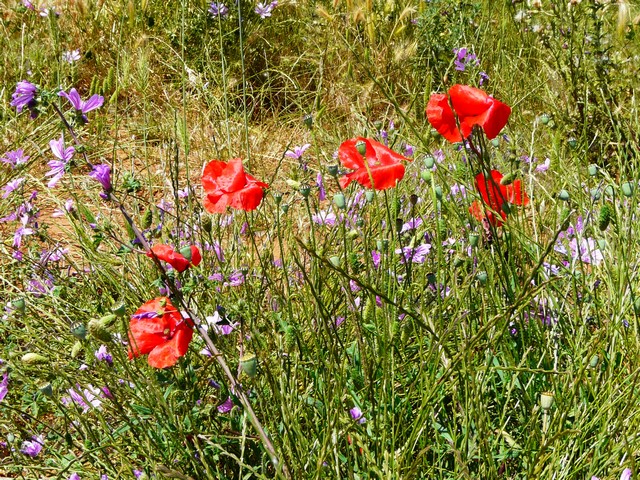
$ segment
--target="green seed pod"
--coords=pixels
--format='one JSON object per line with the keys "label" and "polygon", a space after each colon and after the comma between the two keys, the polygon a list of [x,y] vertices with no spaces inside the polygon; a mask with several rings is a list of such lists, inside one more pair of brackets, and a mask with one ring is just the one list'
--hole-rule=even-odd
{"label": "green seed pod", "polygon": [[359,229],[360,228],[364,227],[365,223],[365,220],[361,217],[359,217],[356,221],[356,225]]}
{"label": "green seed pod", "polygon": [[424,158],[424,163],[426,168],[429,169],[433,168],[433,167],[435,164],[435,160],[432,156],[428,156]]}
{"label": "green seed pod", "polygon": [[80,323],[77,324],[71,326],[71,332],[74,336],[80,340],[86,340],[87,330],[84,324]]}
{"label": "green seed pod", "polygon": [[478,245],[479,241],[479,235],[475,233],[470,233],[469,236],[469,243],[472,247],[476,247]]}
{"label": "green seed pod", "polygon": [[566,202],[569,201],[570,197],[570,195],[568,191],[564,189],[562,189],[558,194],[558,198],[561,200]]}
{"label": "green seed pod", "polygon": [[513,182],[516,178],[516,174],[513,172],[507,173],[509,174],[504,175],[500,181],[500,185],[507,186],[513,183]]}
{"label": "green seed pod", "polygon": [[621,186],[621,188],[623,195],[627,197],[631,197],[632,196],[634,192],[635,186],[633,183],[629,182],[624,182]]}
{"label": "green seed pod", "polygon": [[547,114],[543,114],[540,116],[540,120],[543,125],[547,125],[549,123],[550,119],[550,118]]}
{"label": "green seed pod", "polygon": [[495,137],[497,138],[494,138],[491,142],[493,146],[497,148],[497,146],[498,148],[500,143],[499,138]]}
{"label": "green seed pod", "polygon": [[431,180],[432,176],[431,171],[429,170],[422,170],[420,173],[421,178],[426,182],[428,182]]}
{"label": "green seed pod", "polygon": [[596,354],[594,354],[591,358],[589,363],[591,368],[596,368],[599,362],[599,356]]}
{"label": "green seed pod", "polygon": [[588,172],[589,176],[596,176],[598,172],[598,166],[594,164],[590,164],[588,168]]}
{"label": "green seed pod", "polygon": [[153,220],[153,213],[152,208],[148,208],[145,212],[142,219],[142,227],[143,229],[147,229],[151,227]]}
{"label": "green seed pod", "polygon": [[246,354],[240,358],[240,366],[243,371],[252,378],[256,376],[258,363],[255,354]]}
{"label": "green seed pod", "polygon": [[341,262],[340,258],[337,256],[333,256],[329,258],[330,263],[335,267],[339,267]]}
{"label": "green seed pod", "polygon": [[80,341],[76,341],[73,346],[71,350],[70,355],[72,358],[76,358],[79,354],[82,349],[83,349],[83,345]]}
{"label": "green seed pod", "polygon": [[111,334],[108,329],[113,323],[117,317],[112,314],[106,316],[99,319],[95,319],[91,320],[88,324],[88,330],[91,335],[96,338],[105,342],[110,342],[112,338],[111,339]]}
{"label": "green seed pod", "polygon": [[346,209],[346,200],[344,194],[340,192],[339,192],[334,195],[333,200],[335,205],[340,209]]}
{"label": "green seed pod", "polygon": [[359,233],[357,229],[351,229],[346,235],[348,239],[352,240],[358,237],[359,235]]}
{"label": "green seed pod", "polygon": [[39,354],[35,353],[26,353],[21,357],[21,361],[26,364],[31,365],[40,364],[48,362],[47,358]]}
{"label": "green seed pod", "polygon": [[436,198],[441,201],[443,196],[443,191],[441,187],[439,186],[435,186],[434,191]]}
{"label": "green seed pod", "polygon": [[20,314],[24,314],[26,310],[26,304],[24,299],[20,298],[12,302],[12,308],[19,312]]}
{"label": "green seed pod", "polygon": [[569,146],[573,149],[574,149],[577,147],[578,143],[576,139],[574,138],[569,138],[567,142]]}
{"label": "green seed pod", "polygon": [[356,148],[359,153],[364,157],[366,153],[366,143],[363,141],[358,141],[356,144]]}
{"label": "green seed pod", "polygon": [[307,128],[311,129],[313,126],[313,116],[310,114],[305,114],[303,118],[303,123]]}
{"label": "green seed pod", "polygon": [[590,192],[591,196],[592,197],[594,201],[596,201],[600,199],[602,194],[601,193],[600,189],[596,188],[592,188]]}
{"label": "green seed pod", "polygon": [[301,194],[304,198],[307,198],[309,196],[310,192],[311,191],[309,186],[307,185],[302,185],[299,190]]}
{"label": "green seed pod", "polygon": [[289,209],[289,205],[286,203],[285,203],[281,205],[281,208],[284,214],[286,214],[287,213]]}
{"label": "green seed pod", "polygon": [[601,231],[605,231],[609,225],[612,218],[612,213],[611,209],[608,204],[604,204],[601,208],[599,213],[598,220],[598,226]]}
{"label": "green seed pod", "polygon": [[374,190],[367,190],[365,193],[365,198],[368,203],[371,203],[373,200],[375,196],[375,194]]}
{"label": "green seed pod", "polygon": [[488,276],[486,271],[480,271],[482,272],[478,272],[476,276],[477,280],[483,285],[486,284],[487,280],[488,280]]}
{"label": "green seed pod", "polygon": [[116,305],[111,309],[112,313],[119,317],[123,317],[125,315],[126,311],[126,303],[122,302]]}
{"label": "green seed pod", "polygon": [[550,392],[542,392],[540,396],[540,404],[541,408],[545,411],[547,411],[551,408],[554,403],[554,394]]}
{"label": "green seed pod", "polygon": [[327,171],[329,175],[336,177],[338,174],[339,170],[337,165],[330,165],[327,167]]}

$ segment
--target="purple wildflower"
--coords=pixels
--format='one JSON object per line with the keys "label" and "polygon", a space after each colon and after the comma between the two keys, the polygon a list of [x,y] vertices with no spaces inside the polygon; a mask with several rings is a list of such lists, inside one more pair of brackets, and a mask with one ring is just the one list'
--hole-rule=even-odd
{"label": "purple wildflower", "polygon": [[381,253],[375,250],[371,252],[372,257],[372,261],[375,268],[378,269],[380,265],[381,261]]}
{"label": "purple wildflower", "polygon": [[68,480],[81,480],[81,478],[78,473],[73,472],[69,477]]}
{"label": "purple wildflower", "polygon": [[626,468],[621,475],[620,480],[631,480],[632,476],[632,471],[630,468]]}
{"label": "purple wildflower", "polygon": [[6,152],[4,157],[0,158],[2,162],[10,165],[14,168],[19,165],[26,163],[30,157],[24,155],[24,149],[18,149],[14,151],[10,151]]}
{"label": "purple wildflower", "polygon": [[340,327],[340,325],[347,319],[343,316],[338,316],[340,317],[336,317],[335,322],[335,326],[336,328]]}
{"label": "purple wildflower", "polygon": [[536,166],[535,171],[538,172],[545,172],[549,169],[550,165],[550,158],[547,157],[544,162]]}
{"label": "purple wildflower", "polygon": [[221,386],[218,382],[213,379],[209,379],[208,384],[208,385],[212,387],[212,388],[219,389],[221,388]]}
{"label": "purple wildflower", "polygon": [[415,147],[409,144],[406,144],[405,147],[405,157],[410,157],[414,155],[415,151]]}
{"label": "purple wildflower", "polygon": [[402,255],[401,263],[405,263],[409,262],[422,264],[425,260],[427,254],[430,252],[431,246],[430,244],[423,244],[417,247],[404,247],[400,249],[396,249],[395,253]]}
{"label": "purple wildflower", "polygon": [[99,164],[93,166],[93,170],[89,174],[89,176],[97,181],[103,186],[104,192],[108,194],[112,190],[111,177],[111,169],[109,165],[105,164]]}
{"label": "purple wildflower", "polygon": [[214,241],[212,247],[219,261],[219,262],[223,263],[225,262],[225,258],[223,250],[221,245],[219,241]]}
{"label": "purple wildflower", "polygon": [[27,225],[29,221],[29,216],[26,214],[20,217],[21,223],[22,225],[18,228],[14,234],[14,238],[13,245],[15,248],[19,249],[22,243],[22,237],[24,236],[33,234],[34,232],[33,228],[28,228]]}
{"label": "purple wildflower", "polygon": [[98,350],[95,351],[95,355],[96,359],[100,361],[104,361],[111,365],[113,364],[113,360],[112,355],[108,353],[107,346],[105,345],[101,345]]}
{"label": "purple wildflower", "polygon": [[317,174],[316,180],[316,184],[318,188],[318,200],[323,202],[326,198],[326,192],[323,181],[323,177],[321,173],[319,171]]}
{"label": "purple wildflower", "polygon": [[41,451],[43,447],[44,441],[44,437],[40,435],[38,436],[32,436],[31,440],[24,441],[20,450],[20,452],[31,457],[36,457]]}
{"label": "purple wildflower", "polygon": [[22,3],[25,8],[36,11],[35,10],[35,7],[33,3],[29,0],[22,0]]}
{"label": "purple wildflower", "polygon": [[479,85],[480,86],[482,86],[489,81],[489,77],[487,73],[483,71],[479,73],[480,78]]}
{"label": "purple wildflower", "polygon": [[2,196],[3,199],[8,197],[12,192],[19,188],[24,181],[25,179],[21,177],[11,181],[6,184],[3,188],[4,192]]}
{"label": "purple wildflower", "polygon": [[64,61],[70,64],[74,63],[76,61],[80,60],[81,57],[80,52],[77,48],[76,50],[74,50],[63,52],[62,57],[63,61]]}
{"label": "purple wildflower", "polygon": [[76,384],[77,391],[72,388],[68,390],[71,400],[83,409],[83,413],[87,413],[91,407],[96,408],[100,408],[102,402],[99,398],[100,391],[89,384],[85,389],[81,390],[80,386]]}
{"label": "purple wildflower", "polygon": [[65,149],[64,138],[61,134],[60,140],[52,140],[49,142],[50,148],[53,154],[58,160],[49,161],[48,164],[51,170],[44,175],[52,177],[48,183],[48,187],[51,188],[55,187],[66,171],[66,166],[73,156],[75,152],[75,148],[71,146]]}
{"label": "purple wildflower", "polygon": [[228,397],[226,401],[217,407],[218,412],[222,414],[224,414],[228,413],[233,409],[234,405],[233,401],[232,401],[231,397]]}
{"label": "purple wildflower", "polygon": [[223,274],[219,273],[214,273],[207,278],[212,281],[222,282],[224,281],[224,277]]}
{"label": "purple wildflower", "polygon": [[217,309],[212,316],[205,317],[206,322],[201,325],[207,332],[210,326],[217,335],[228,335],[232,333],[234,329],[240,326],[238,322],[233,323],[228,320],[225,316],[221,316]]}
{"label": "purple wildflower", "polygon": [[55,218],[62,217],[69,213],[73,212],[75,209],[74,201],[71,199],[67,199],[65,202],[64,206],[65,207],[56,209],[52,212],[51,217]]}
{"label": "purple wildflower", "polygon": [[136,479],[137,479],[141,478],[144,473],[144,472],[140,470],[134,469],[133,472],[134,475]]}
{"label": "purple wildflower", "polygon": [[35,119],[37,117],[37,113],[36,109],[37,103],[35,96],[37,92],[37,86],[27,81],[21,81],[17,83],[15,92],[12,95],[12,100],[10,105],[16,107],[18,113],[21,113],[25,106],[31,111],[31,117]]}
{"label": "purple wildflower", "polygon": [[242,285],[245,281],[245,277],[242,271],[238,270],[235,270],[229,277],[229,285],[234,287]]}
{"label": "purple wildflower", "polygon": [[68,94],[64,91],[60,91],[58,95],[67,99],[78,113],[79,112],[84,123],[88,123],[87,113],[101,107],[104,102],[104,97],[97,94],[92,95],[87,101],[83,101],[75,88],[72,88]]}
{"label": "purple wildflower", "polygon": [[[293,159],[300,160],[302,157],[304,153],[311,145],[307,143],[308,144],[306,144],[302,146],[296,146],[293,151],[288,151],[284,154],[286,156]],[[257,8],[256,6],[256,13],[258,13]],[[277,5],[277,2],[271,2],[274,3]],[[270,16],[270,14],[266,16]],[[261,5],[263,4],[258,4]]]}
{"label": "purple wildflower", "polygon": [[3,375],[2,381],[0,381],[0,402],[5,398],[8,393],[8,372],[5,371]]}
{"label": "purple wildflower", "polygon": [[254,11],[263,19],[271,16],[273,10],[278,4],[278,0],[273,0],[271,3],[267,4],[262,3],[258,3]]}
{"label": "purple wildflower", "polygon": [[332,212],[328,210],[324,210],[312,215],[312,221],[319,225],[325,225],[334,226],[336,222],[336,215]]}
{"label": "purple wildflower", "polygon": [[453,52],[456,56],[454,60],[455,69],[459,71],[465,71],[466,67],[470,64],[477,66],[480,64],[475,54],[471,53],[464,47],[463,47],[459,49],[454,49]]}
{"label": "purple wildflower", "polygon": [[456,196],[460,195],[461,197],[466,198],[466,187],[463,185],[459,184],[455,183],[457,184],[452,185],[450,191],[450,192],[452,196]]}
{"label": "purple wildflower", "polygon": [[423,221],[421,218],[417,217],[409,220],[408,222],[404,223],[400,232],[401,233],[405,233],[411,230],[415,230],[416,229],[422,225]]}
{"label": "purple wildflower", "polygon": [[216,17],[225,18],[228,14],[229,10],[227,6],[220,2],[220,3],[213,1],[210,5],[208,11],[215,19]]}
{"label": "purple wildflower", "polygon": [[361,409],[356,406],[349,410],[349,412],[353,420],[357,421],[358,424],[363,424],[366,422],[366,418],[364,417],[362,412]]}

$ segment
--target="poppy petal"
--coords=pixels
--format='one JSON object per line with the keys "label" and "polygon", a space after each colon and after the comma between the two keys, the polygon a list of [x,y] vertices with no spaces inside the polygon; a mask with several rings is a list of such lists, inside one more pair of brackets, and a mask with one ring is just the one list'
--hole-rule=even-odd
{"label": "poppy petal", "polygon": [[[362,154],[358,150],[356,145],[361,141],[365,142],[365,147],[366,145],[366,139],[359,137],[347,140],[341,144],[338,150],[338,156],[340,161],[345,168],[355,170],[364,166],[364,159]],[[364,151],[366,152],[366,146]]]}
{"label": "poppy petal", "polygon": [[372,166],[368,169],[365,167],[359,169],[354,172],[348,174],[342,178],[340,182],[344,189],[350,182],[354,181],[367,188],[373,188],[377,190],[382,190],[395,187],[397,183],[404,177],[405,171],[405,166],[397,162],[397,164]]}
{"label": "poppy petal", "polygon": [[218,188],[217,179],[225,168],[227,164],[225,162],[217,160],[213,160],[206,165],[203,171],[202,178],[202,184],[205,194],[215,190]]}
{"label": "poppy petal", "polygon": [[173,336],[170,340],[158,345],[149,353],[148,360],[148,364],[153,367],[161,369],[175,365],[178,359],[186,354],[189,345],[193,335],[193,331],[184,324],[184,328],[179,327]]}
{"label": "poppy petal", "polygon": [[426,115],[431,125],[447,140],[453,143],[462,141],[462,137],[459,131],[453,111],[451,108],[447,95],[443,94],[432,94],[426,109]]}
{"label": "poppy petal", "polygon": [[182,272],[189,267],[190,263],[183,255],[175,251],[172,247],[162,244],[164,245],[156,245],[150,249],[151,250],[145,254],[152,259],[154,254],[160,259],[170,264],[173,268],[179,272]]}
{"label": "poppy petal", "polygon": [[528,206],[529,200],[525,190],[523,189],[521,180],[515,180],[512,184],[506,187],[505,197],[511,204]]}
{"label": "poppy petal", "polygon": [[480,125],[489,139],[495,138],[505,126],[511,113],[511,108],[507,105],[495,99],[482,90],[477,88],[458,84],[453,86],[449,91],[451,102],[460,122],[460,126],[462,134],[465,138],[469,136],[472,130],[475,125]]}

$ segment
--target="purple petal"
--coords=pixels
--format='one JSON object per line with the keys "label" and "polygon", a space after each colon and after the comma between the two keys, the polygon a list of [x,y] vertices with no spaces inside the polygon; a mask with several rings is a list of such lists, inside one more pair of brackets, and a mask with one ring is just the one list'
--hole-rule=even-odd
{"label": "purple petal", "polygon": [[96,94],[95,94],[89,98],[84,104],[84,105],[81,109],[85,114],[102,106],[104,102],[104,97]]}

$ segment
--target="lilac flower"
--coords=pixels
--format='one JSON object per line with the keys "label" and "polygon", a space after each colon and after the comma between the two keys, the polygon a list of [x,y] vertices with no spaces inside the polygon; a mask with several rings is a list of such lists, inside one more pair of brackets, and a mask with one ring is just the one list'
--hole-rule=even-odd
{"label": "lilac flower", "polygon": [[483,71],[479,73],[480,78],[479,85],[479,86],[483,86],[485,83],[489,81],[489,77],[487,73]]}
{"label": "lilac flower", "polygon": [[220,273],[215,273],[208,277],[208,279],[212,281],[223,282],[224,280],[224,276]]}
{"label": "lilac flower", "polygon": [[80,52],[77,48],[76,50],[74,50],[63,52],[62,57],[63,61],[64,61],[70,64],[74,63],[76,61],[80,60],[81,57]]}
{"label": "lilac flower", "polygon": [[104,386],[99,389],[103,392],[102,393],[103,398],[109,399],[113,399],[113,395],[112,394],[107,386]]}
{"label": "lilac flower", "polygon": [[405,146],[405,157],[410,157],[414,155],[415,151],[415,147],[411,145],[407,144]]}
{"label": "lilac flower", "polygon": [[12,100],[10,105],[16,107],[18,113],[21,113],[25,106],[31,111],[31,118],[35,119],[37,116],[37,109],[36,111],[37,102],[35,98],[37,91],[37,86],[27,81],[21,81],[17,83],[15,92],[12,95]]}
{"label": "lilac flower", "polygon": [[535,169],[536,172],[545,172],[549,169],[550,165],[550,158],[547,157],[544,162],[544,163],[537,165]]}
{"label": "lilac flower", "polygon": [[55,262],[59,261],[68,253],[68,249],[57,246],[57,247],[50,251],[43,251],[40,261],[40,265],[45,265],[48,261]]}
{"label": "lilac flower", "polygon": [[219,390],[221,387],[221,386],[218,382],[213,379],[209,379],[208,381],[208,385],[211,386],[211,387]]}
{"label": "lilac flower", "polygon": [[335,327],[337,328],[341,326],[344,322],[346,318],[343,316],[338,316],[340,317],[336,317],[335,322]]}
{"label": "lilac flower", "polygon": [[97,181],[102,185],[104,192],[108,194],[112,190],[111,177],[111,169],[109,165],[105,164],[98,164],[93,166],[93,170],[89,174],[89,176]]}
{"label": "lilac flower", "polygon": [[[100,408],[102,402],[99,398],[100,391],[89,384],[83,391],[79,385],[76,385],[77,391],[72,388],[68,390],[71,400],[83,409],[83,413],[87,413],[91,407],[96,408]],[[67,396],[66,402],[69,401]]]}
{"label": "lilac flower", "polygon": [[233,401],[232,401],[231,397],[228,397],[226,401],[217,407],[218,412],[222,414],[224,414],[228,413],[233,409],[234,405]]}
{"label": "lilac flower", "polygon": [[2,381],[0,381],[0,402],[5,398],[8,393],[8,372],[4,372]]}
{"label": "lilac flower", "polygon": [[467,48],[463,47],[459,49],[454,49],[453,52],[456,56],[454,60],[455,69],[459,71],[465,71],[466,67],[470,64],[477,66],[480,64],[475,54],[468,52]]}
{"label": "lilac flower", "polygon": [[100,480],[109,480],[107,475],[106,474],[102,474],[100,478]]}
{"label": "lilac flower", "polygon": [[58,160],[49,161],[48,164],[51,170],[44,175],[52,177],[48,183],[48,187],[51,188],[55,187],[66,171],[66,166],[73,156],[75,152],[75,148],[71,146],[65,149],[64,138],[62,134],[59,140],[52,140],[49,142],[50,148],[53,154]]}
{"label": "lilac flower", "polygon": [[312,215],[312,221],[319,225],[325,225],[334,226],[336,222],[336,215],[332,212],[328,210],[324,210]]}
{"label": "lilac flower", "polygon": [[418,228],[423,222],[422,218],[416,217],[418,218],[413,218],[408,221],[409,222],[404,223],[400,232],[401,233],[405,233],[411,230],[414,230]]}
{"label": "lilac flower", "polygon": [[30,157],[24,155],[24,149],[18,149],[14,151],[10,151],[6,152],[4,157],[0,158],[2,162],[10,165],[14,168],[19,165],[26,163]]}
{"label": "lilac flower", "polygon": [[326,198],[326,192],[323,181],[323,177],[321,173],[319,171],[317,174],[316,180],[316,184],[318,188],[318,200],[323,202]]}
{"label": "lilac flower", "polygon": [[460,195],[462,198],[466,198],[466,187],[463,185],[459,184],[455,183],[457,184],[452,185],[450,191],[450,192],[452,196],[456,196]]}
{"label": "lilac flower", "polygon": [[239,270],[235,270],[229,277],[229,285],[233,287],[242,285],[245,281],[245,279],[244,274]]}
{"label": "lilac flower", "polygon": [[44,439],[42,435],[37,436],[32,436],[31,440],[24,441],[20,450],[20,452],[31,457],[35,457],[41,452],[44,443]]}
{"label": "lilac flower", "polygon": [[224,263],[225,262],[225,258],[223,250],[221,245],[219,241],[214,241],[212,247],[220,263]]}
{"label": "lilac flower", "polygon": [[25,8],[36,11],[35,10],[35,7],[33,3],[29,0],[22,0],[22,3]]}
{"label": "lilac flower", "polygon": [[101,107],[104,102],[104,97],[97,94],[92,95],[87,101],[83,101],[75,88],[72,88],[68,94],[64,91],[60,91],[58,95],[67,99],[78,113],[79,112],[84,123],[88,123],[87,113]]}
{"label": "lilac flower", "polygon": [[33,234],[34,232],[33,228],[28,228],[27,225],[29,221],[29,216],[26,214],[22,215],[20,219],[22,226],[18,227],[18,228],[14,234],[14,238],[13,245],[16,249],[19,249],[22,243],[22,237],[24,236]]}
{"label": "lilac flower", "polygon": [[577,238],[572,238],[569,243],[569,246],[571,250],[571,255],[573,259],[579,259],[584,263],[591,264],[595,266],[599,265],[604,259],[604,257],[601,251],[596,245],[596,241],[592,238],[582,238],[579,242]]}
{"label": "lilac flower", "polygon": [[379,133],[384,145],[387,146],[388,146],[388,132],[385,130],[381,130]]}
{"label": "lilac flower", "polygon": [[71,199],[67,199],[65,202],[64,207],[59,209],[54,209],[54,210],[51,215],[51,217],[56,218],[62,217],[69,213],[73,212],[75,209],[74,201]]}
{"label": "lilac flower", "polygon": [[400,249],[396,249],[395,253],[402,255],[401,263],[405,263],[409,262],[422,264],[425,260],[427,254],[430,252],[431,246],[430,244],[423,244],[417,247],[404,247]]}
{"label": "lilac flower", "polygon": [[210,5],[208,11],[215,19],[216,17],[225,18],[228,14],[229,10],[227,6],[220,2],[220,3],[213,1]]}
{"label": "lilac flower", "polygon": [[98,350],[96,350],[94,356],[95,354],[96,359],[100,361],[104,361],[111,365],[113,364],[113,360],[112,355],[109,354],[106,345],[101,345]]}
{"label": "lilac flower", "polygon": [[8,197],[12,192],[19,188],[22,183],[23,183],[25,179],[21,177],[11,181],[6,184],[3,188],[4,192],[2,196],[3,199]]}
{"label": "lilac flower", "polygon": [[371,252],[372,257],[372,261],[375,268],[378,269],[380,265],[381,261],[381,253],[375,250]]}
{"label": "lilac flower", "polygon": [[133,473],[136,479],[140,479],[144,473],[144,472],[140,470],[135,469],[134,468]]}
{"label": "lilac flower", "polygon": [[205,317],[206,322],[202,323],[201,326],[207,332],[210,326],[217,335],[228,335],[232,333],[234,329],[239,326],[239,322],[230,322],[225,316],[221,316],[217,309],[212,316]]}
{"label": "lilac flower", "polygon": [[179,189],[177,192],[177,196],[180,198],[188,198],[191,194],[195,193],[195,188],[193,187],[188,187],[188,186],[181,190]]}
{"label": "lilac flower", "polygon": [[273,0],[271,3],[267,4],[262,3],[258,3],[254,11],[263,19],[271,16],[273,10],[278,4],[278,0]]}
{"label": "lilac flower", "polygon": [[[296,146],[293,151],[288,151],[285,153],[285,157],[286,156],[293,159],[300,160],[302,157],[304,153],[311,145],[307,143],[302,146]],[[265,15],[270,17],[270,12],[269,10],[269,15]],[[258,13],[257,8],[256,6],[256,13]],[[277,2],[271,2],[274,3],[277,5]],[[263,4],[258,4],[261,5]]]}
{"label": "lilac flower", "polygon": [[169,212],[173,209],[173,205],[169,202],[162,198],[158,204],[157,205],[158,209],[163,213],[165,212]]}
{"label": "lilac flower", "polygon": [[74,472],[69,476],[68,480],[81,480],[81,478],[78,474]]}
{"label": "lilac flower", "polygon": [[632,471],[630,468],[626,468],[622,473],[620,479],[621,480],[631,480],[632,476]]}
{"label": "lilac flower", "polygon": [[364,417],[362,412],[361,409],[356,406],[349,410],[349,412],[353,420],[357,421],[358,424],[363,424],[366,422],[366,418]]}

